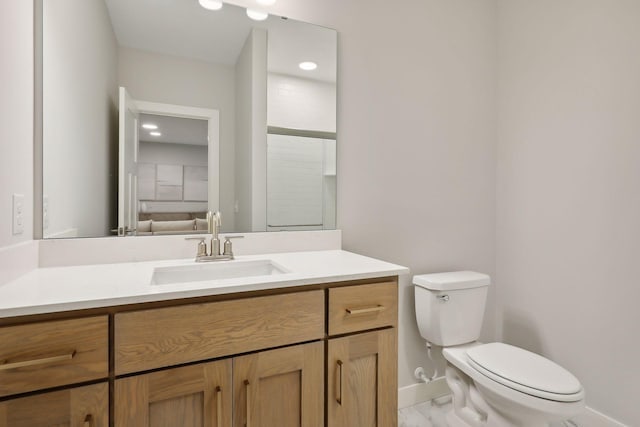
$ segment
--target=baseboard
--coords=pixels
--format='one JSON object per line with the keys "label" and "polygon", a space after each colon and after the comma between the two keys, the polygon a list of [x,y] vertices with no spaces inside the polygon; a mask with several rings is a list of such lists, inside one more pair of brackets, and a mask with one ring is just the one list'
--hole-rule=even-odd
{"label": "baseboard", "polygon": [[444,377],[440,377],[428,383],[422,383],[414,384],[400,388],[398,391],[398,405],[399,409],[405,408],[449,394],[451,394]]}
{"label": "baseboard", "polygon": [[593,409],[589,407],[586,407],[584,412],[578,416],[573,418],[573,422],[579,427],[630,427],[619,422],[612,418]]}

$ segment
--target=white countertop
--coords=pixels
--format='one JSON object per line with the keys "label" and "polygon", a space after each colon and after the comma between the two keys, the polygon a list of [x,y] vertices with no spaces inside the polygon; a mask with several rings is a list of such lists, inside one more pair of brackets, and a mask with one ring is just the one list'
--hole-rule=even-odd
{"label": "white countertop", "polygon": [[341,250],[298,252],[259,255],[237,256],[235,261],[217,261],[216,263],[258,260],[268,259],[290,271],[284,274],[158,285],[151,285],[151,278],[155,268],[164,267],[196,265],[195,261],[191,259],[138,262],[60,267],[38,268],[12,281],[0,286],[0,318],[147,302],[298,286],[406,274],[410,271],[405,267]]}

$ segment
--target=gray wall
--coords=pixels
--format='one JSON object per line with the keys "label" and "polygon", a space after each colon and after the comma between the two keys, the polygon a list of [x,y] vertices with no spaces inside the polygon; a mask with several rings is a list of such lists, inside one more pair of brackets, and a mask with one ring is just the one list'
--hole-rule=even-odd
{"label": "gray wall", "polygon": [[54,237],[71,231],[73,235],[102,237],[109,234],[109,229],[116,226],[117,177],[112,174],[111,166],[117,164],[118,137],[117,45],[106,6],[103,2],[80,0],[43,1],[43,66],[45,70],[43,84],[43,128],[47,136],[44,141],[43,193],[48,201],[48,219],[45,223],[44,237]]}
{"label": "gray wall", "polygon": [[[30,1],[13,0],[0,2],[0,65],[0,133],[0,248],[31,240],[33,236],[33,142],[34,74],[33,70],[34,64],[33,5]],[[12,196],[15,192],[24,195],[25,207],[25,230],[22,235],[12,236]]]}
{"label": "gray wall", "polygon": [[[495,162],[496,120],[495,116],[496,46],[495,2],[488,0],[437,0],[405,1],[401,3],[333,0],[279,0],[273,8],[275,13],[337,29],[339,33],[338,106],[338,228],[342,229],[345,249],[409,266],[413,274],[460,269],[471,269],[494,274]],[[405,276],[400,288],[399,386],[414,384],[413,371],[418,364],[429,368],[423,343],[415,323],[412,287]],[[494,336],[493,314],[496,310],[491,297],[483,338]]]}
{"label": "gray wall", "polygon": [[504,340],[546,355],[574,373],[586,387],[588,405],[632,426],[640,425],[637,385],[640,381],[638,331],[640,323],[638,272],[640,247],[640,2],[623,0],[539,1],[501,0],[500,5],[499,117],[498,170],[497,273]]}
{"label": "gray wall", "polygon": [[119,64],[118,78],[119,84],[126,87],[133,98],[139,100],[219,110],[220,116],[219,174],[220,180],[220,209],[223,220],[223,230],[234,230],[233,202],[234,198],[235,116],[234,72],[233,67],[130,49],[120,47],[119,52]]}

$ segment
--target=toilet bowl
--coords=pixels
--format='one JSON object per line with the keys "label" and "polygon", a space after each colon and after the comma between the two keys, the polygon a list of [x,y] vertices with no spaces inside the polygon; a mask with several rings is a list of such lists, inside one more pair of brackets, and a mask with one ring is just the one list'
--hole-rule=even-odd
{"label": "toilet bowl", "polygon": [[557,364],[539,355],[517,347],[497,342],[484,344],[477,341],[483,316],[487,288],[490,282],[489,276],[472,272],[454,272],[414,276],[416,299],[416,313],[421,334],[428,342],[444,347],[443,354],[447,362],[446,379],[453,396],[453,408],[447,415],[447,421],[450,427],[547,427],[551,423],[566,420],[580,413],[584,408],[584,390],[577,378]]}
{"label": "toilet bowl", "polygon": [[[455,397],[456,391],[460,394],[460,387],[455,385],[464,376],[470,379],[468,387],[474,387],[487,405],[483,409],[482,405],[469,409],[481,414],[478,418],[484,418],[484,423],[477,424],[497,427],[510,426],[524,426],[528,427],[547,426],[551,423],[566,420],[581,412],[584,408],[584,391],[578,380],[570,373],[558,365],[538,355],[516,347],[501,343],[483,344],[475,341],[474,343],[442,349],[443,354],[449,365],[447,369],[447,380]],[[461,424],[456,420],[449,423],[453,426],[477,425],[472,423]]]}

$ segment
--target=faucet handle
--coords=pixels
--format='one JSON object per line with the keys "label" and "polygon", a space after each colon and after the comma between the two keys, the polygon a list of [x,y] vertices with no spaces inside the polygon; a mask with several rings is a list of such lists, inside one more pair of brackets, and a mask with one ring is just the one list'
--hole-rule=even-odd
{"label": "faucet handle", "polygon": [[186,237],[185,240],[199,240],[198,246],[197,249],[197,257],[206,256],[207,254],[207,246],[205,242],[206,237]]}
{"label": "faucet handle", "polygon": [[231,239],[237,239],[244,238],[244,236],[224,236],[225,238],[223,255],[230,256],[232,260],[233,259],[233,255],[232,244]]}

